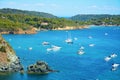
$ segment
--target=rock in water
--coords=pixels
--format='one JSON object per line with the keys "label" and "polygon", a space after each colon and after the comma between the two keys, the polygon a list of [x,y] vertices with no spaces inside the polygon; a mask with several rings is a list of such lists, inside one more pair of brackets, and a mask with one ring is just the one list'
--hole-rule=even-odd
{"label": "rock in water", "polygon": [[55,70],[51,70],[47,63],[42,61],[37,61],[36,63],[31,65],[27,67],[27,70],[28,74],[35,74],[33,73],[37,74],[35,73],[42,74],[46,74],[52,72],[57,72]]}
{"label": "rock in water", "polygon": [[21,64],[19,59],[16,55],[14,51],[8,43],[3,39],[1,35],[0,36],[0,70],[1,74],[3,72],[19,72],[19,71],[23,72],[24,70],[22,65]]}

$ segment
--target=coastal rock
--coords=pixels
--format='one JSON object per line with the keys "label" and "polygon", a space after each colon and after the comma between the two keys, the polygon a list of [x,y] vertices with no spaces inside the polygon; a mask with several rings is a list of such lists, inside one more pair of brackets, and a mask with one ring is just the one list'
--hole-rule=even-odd
{"label": "coastal rock", "polygon": [[52,72],[57,72],[57,71],[50,69],[50,68],[46,62],[41,61],[37,61],[36,63],[28,66],[27,69],[28,74],[35,74],[33,73],[37,74],[35,73],[42,74],[46,74]]}
{"label": "coastal rock", "polygon": [[19,61],[19,57],[17,57],[14,51],[8,43],[3,39],[1,35],[0,36],[0,72],[16,72],[23,71],[24,70],[22,65],[21,64],[20,59]]}
{"label": "coastal rock", "polygon": [[11,31],[0,31],[0,34],[35,34],[37,29],[38,28],[35,28],[31,27],[30,29],[26,30],[24,30],[20,29],[20,28],[14,31],[15,30]]}

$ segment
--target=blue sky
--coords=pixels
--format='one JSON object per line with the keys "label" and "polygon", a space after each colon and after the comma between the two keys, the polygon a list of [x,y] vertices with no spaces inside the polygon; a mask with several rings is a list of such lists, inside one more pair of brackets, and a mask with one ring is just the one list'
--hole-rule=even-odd
{"label": "blue sky", "polygon": [[57,16],[72,16],[78,14],[120,14],[120,0],[0,0],[0,8],[12,8],[26,10],[34,11],[45,12],[53,14]]}

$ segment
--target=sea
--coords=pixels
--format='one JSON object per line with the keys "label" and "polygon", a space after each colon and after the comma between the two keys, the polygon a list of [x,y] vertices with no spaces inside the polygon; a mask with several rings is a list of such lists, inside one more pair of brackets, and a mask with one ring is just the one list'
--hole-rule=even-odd
{"label": "sea", "polygon": [[[120,27],[118,26],[90,26],[90,28],[74,30],[61,30],[40,31],[36,34],[8,34],[2,35],[6,41],[10,44],[15,51],[17,56],[19,56],[22,63],[26,72],[28,66],[32,64],[36,63],[36,61],[43,61],[47,62],[51,69],[60,71],[58,72],[54,72],[47,74],[28,74],[24,73],[24,74],[17,73],[13,73],[6,75],[0,75],[0,80],[120,80],[120,65],[115,69],[117,70],[112,70],[112,64],[120,64]],[[51,50],[47,51],[47,49],[52,47],[53,45],[61,48],[58,50]],[[112,57],[109,61],[105,61],[105,58],[111,56],[109,55],[116,54],[117,56],[113,58]],[[73,44],[69,44],[64,41],[68,38],[70,38],[73,40]],[[83,48],[84,54],[78,54],[78,52],[81,47]],[[43,45],[42,43],[46,41],[50,43],[49,45]]]}

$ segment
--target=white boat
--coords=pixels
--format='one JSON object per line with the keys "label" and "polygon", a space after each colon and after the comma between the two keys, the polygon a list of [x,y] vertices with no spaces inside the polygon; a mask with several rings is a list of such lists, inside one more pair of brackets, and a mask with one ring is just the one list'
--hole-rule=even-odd
{"label": "white boat", "polygon": [[81,55],[85,53],[83,50],[79,50],[78,53],[79,54]]}
{"label": "white boat", "polygon": [[111,60],[111,57],[105,57],[105,59],[103,60],[107,61]]}
{"label": "white boat", "polygon": [[113,64],[112,65],[113,68],[117,68],[120,64],[115,63]]}
{"label": "white boat", "polygon": [[67,43],[73,43],[72,39],[69,38],[64,41]]}
{"label": "white boat", "polygon": [[120,64],[115,63],[113,64],[112,65],[112,71],[118,70],[117,69]]}
{"label": "white boat", "polygon": [[53,45],[52,44],[52,49],[53,51],[57,51],[61,49],[61,47]]}
{"label": "white boat", "polygon": [[96,44],[89,44],[90,47],[92,47]]}
{"label": "white boat", "polygon": [[111,58],[113,58],[117,57],[117,54],[113,53],[115,54],[110,55]]}
{"label": "white boat", "polygon": [[85,53],[84,51],[84,47],[82,45],[78,51],[78,55],[79,53],[81,55]]}
{"label": "white boat", "polygon": [[65,41],[66,43],[71,44],[73,43],[73,41],[69,32],[68,31],[68,36],[66,37],[68,37]]}
{"label": "white boat", "polygon": [[62,48],[61,47],[53,45],[49,48],[47,48],[47,51],[58,51]]}
{"label": "white boat", "polygon": [[41,45],[49,45],[50,43],[45,41],[41,43],[43,44]]}

